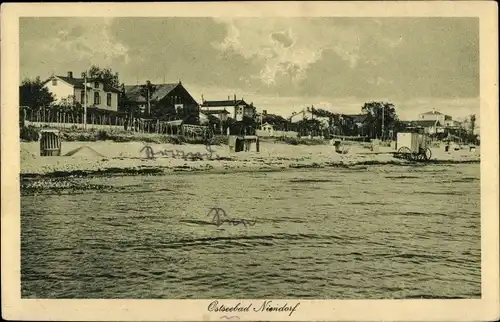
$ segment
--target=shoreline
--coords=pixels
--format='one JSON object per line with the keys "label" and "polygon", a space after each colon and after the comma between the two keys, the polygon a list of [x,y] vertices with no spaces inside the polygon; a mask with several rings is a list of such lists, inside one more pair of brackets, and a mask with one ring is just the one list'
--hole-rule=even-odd
{"label": "shoreline", "polygon": [[[68,156],[40,157],[37,143],[21,143],[21,167],[20,176],[21,180],[50,179],[61,178],[160,175],[187,173],[193,174],[285,171],[301,169],[351,168],[382,165],[405,166],[418,166],[473,163],[480,163],[480,151],[470,152],[465,150],[448,152],[435,148],[431,160],[424,162],[410,161],[396,158],[391,154],[395,152],[388,147],[380,147],[378,151],[370,151],[366,147],[354,144],[349,146],[348,154],[337,154],[333,147],[328,145],[296,146],[279,143],[262,142],[261,152],[230,152],[228,146],[212,146],[215,158],[209,158],[205,145],[183,145],[155,144],[150,145],[155,151],[172,150],[184,155],[198,155],[193,159],[163,156],[151,158],[145,155],[143,142],[120,143],[105,141],[99,142],[63,142],[62,155],[71,154]],[[200,155],[206,155],[202,159]]]}
{"label": "shoreline", "polygon": [[253,168],[216,168],[204,169],[180,168],[182,169],[170,168],[147,167],[145,168],[111,168],[103,170],[89,171],[76,170],[74,171],[58,171],[41,174],[25,173],[20,175],[21,196],[54,195],[69,195],[82,194],[91,191],[96,191],[110,193],[117,193],[127,191],[127,187],[122,187],[103,184],[91,184],[92,180],[86,181],[77,179],[114,178],[119,177],[142,176],[165,176],[174,174],[177,175],[223,174],[221,175],[243,173],[271,173],[298,170],[303,170],[313,171],[329,169],[363,171],[367,170],[372,167],[389,165],[399,167],[423,167],[431,165],[464,164],[479,164],[480,162],[475,160],[449,161],[436,161],[428,163],[403,161],[399,162],[390,161],[388,162],[362,162],[351,164],[336,163],[281,167]]}

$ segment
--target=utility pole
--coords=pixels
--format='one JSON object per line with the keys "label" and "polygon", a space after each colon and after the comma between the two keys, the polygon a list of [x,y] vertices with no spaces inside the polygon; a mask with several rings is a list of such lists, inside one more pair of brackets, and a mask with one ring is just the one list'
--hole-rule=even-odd
{"label": "utility pole", "polygon": [[384,110],[385,106],[383,104],[382,106],[382,128],[381,139],[383,142],[384,138]]}
{"label": "utility pole", "polygon": [[87,127],[87,89],[87,71],[85,71],[84,76],[84,112],[83,119],[84,129],[88,128]]}
{"label": "utility pole", "polygon": [[148,112],[148,118],[150,115],[150,91],[149,84],[147,84],[147,96]]}

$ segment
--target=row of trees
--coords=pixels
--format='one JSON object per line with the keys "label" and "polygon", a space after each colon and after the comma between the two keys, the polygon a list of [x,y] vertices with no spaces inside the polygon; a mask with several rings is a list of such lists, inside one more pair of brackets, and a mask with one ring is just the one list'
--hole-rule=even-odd
{"label": "row of trees", "polygon": [[317,108],[308,108],[307,112],[313,117],[292,123],[291,118],[286,119],[278,115],[270,114],[263,115],[262,123],[270,123],[276,130],[287,131],[295,131],[302,135],[320,135],[329,136],[333,135],[354,136],[365,136],[369,138],[388,138],[402,128],[402,122],[400,122],[393,104],[384,102],[367,102],[361,109],[361,113],[367,116],[363,119],[362,124],[357,123],[354,117]]}
{"label": "row of trees", "polygon": [[[371,101],[364,104],[361,108],[361,115],[365,115],[358,123],[354,117],[321,109],[311,108],[306,109],[313,118],[306,119],[293,123],[290,118],[286,119],[281,116],[272,114],[267,114],[262,116],[262,123],[268,123],[273,125],[274,129],[281,131],[295,131],[302,135],[323,135],[327,137],[334,135],[351,136],[362,136],[371,139],[394,139],[397,133],[403,131],[413,131],[416,129],[411,128],[408,123],[400,120],[396,112],[396,108],[392,103]],[[430,135],[435,139],[442,140],[449,139],[464,142],[478,142],[477,135],[475,134],[476,116],[471,114],[462,126],[454,128],[447,128],[442,132]],[[317,118],[327,119],[327,122],[321,121]]]}

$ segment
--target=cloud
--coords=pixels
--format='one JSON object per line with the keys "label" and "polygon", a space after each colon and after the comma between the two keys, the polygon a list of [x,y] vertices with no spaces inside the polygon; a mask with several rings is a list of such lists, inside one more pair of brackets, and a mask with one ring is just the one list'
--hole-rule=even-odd
{"label": "cloud", "polygon": [[348,36],[344,34],[327,34],[314,20],[301,18],[225,18],[217,20],[227,26],[228,32],[223,41],[214,44],[215,48],[222,51],[231,50],[240,53],[244,58],[259,62],[260,70],[257,76],[265,88],[280,91],[281,86],[280,80],[285,81],[286,85],[296,85],[304,76],[303,72],[305,68],[319,58],[323,49],[336,46],[336,42]]}
{"label": "cloud", "polygon": [[218,20],[227,25],[228,34],[215,47],[222,51],[231,50],[250,60],[258,61],[261,67],[259,73],[250,78],[260,80],[262,87],[255,83],[256,91],[275,92],[281,95],[299,94],[304,95],[332,95],[369,97],[373,96],[402,97],[473,97],[479,95],[478,30],[478,18],[382,18],[378,19],[360,18],[225,18]]}
{"label": "cloud", "polygon": [[66,66],[65,70],[72,70],[76,72],[80,72],[94,64],[101,66],[110,66],[118,64],[124,65],[130,62],[127,48],[122,43],[114,41],[110,32],[110,20],[102,18],[80,18],[76,19],[62,18],[21,18],[20,25],[20,42],[21,73],[26,73],[26,70],[34,67],[46,76],[52,72],[59,74],[66,72],[60,70],[60,66]]}
{"label": "cloud", "polygon": [[290,36],[290,32],[288,29],[287,31],[281,32],[277,32],[271,33],[271,39],[282,45],[283,47],[287,48],[291,47],[294,43],[294,39]]}
{"label": "cloud", "polygon": [[406,104],[418,98],[427,98],[426,104],[433,104],[444,99],[452,99],[450,106],[460,107],[460,99],[479,96],[479,44],[478,18],[217,18],[22,18],[20,22],[20,45],[21,75],[47,77],[51,72],[62,73],[71,70],[77,74],[92,64],[109,67],[120,73],[121,81],[134,84],[148,79],[156,83],[181,81],[191,88],[211,88],[203,93],[206,99],[216,99],[243,92],[253,96],[257,106],[263,105],[272,110],[273,106],[293,108],[299,104],[319,104],[342,109],[341,104],[358,108],[359,102],[377,99],[399,102],[402,109],[406,107],[420,109],[419,104]]}

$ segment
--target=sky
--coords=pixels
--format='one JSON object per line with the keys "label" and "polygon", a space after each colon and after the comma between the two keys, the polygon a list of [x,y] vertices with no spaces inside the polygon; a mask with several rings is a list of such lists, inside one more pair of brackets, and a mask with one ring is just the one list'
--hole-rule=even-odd
{"label": "sky", "polygon": [[169,83],[181,81],[196,100],[219,100],[236,95],[248,102],[253,102],[257,109],[285,116],[311,105],[340,113],[360,113],[364,102],[381,101],[394,103],[401,119],[415,119],[419,113],[435,109],[459,119],[472,114],[479,116],[479,22],[477,18],[332,18],[242,18],[184,18],[179,17],[155,18],[46,18],[20,18],[20,80],[40,76],[43,80],[51,75],[66,75],[69,70],[76,76],[92,65],[111,68],[120,74],[120,82],[127,84],[141,84],[148,80],[154,83]]}

